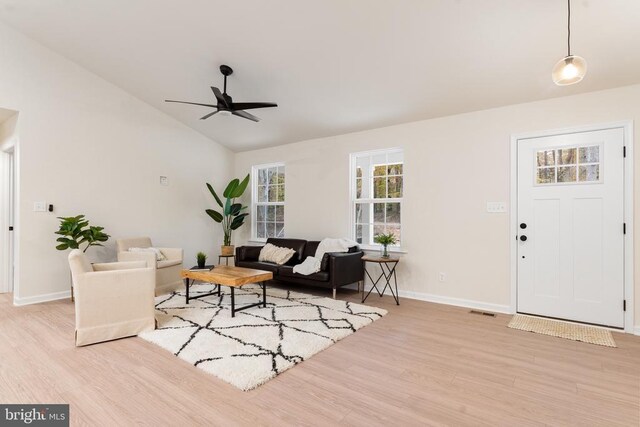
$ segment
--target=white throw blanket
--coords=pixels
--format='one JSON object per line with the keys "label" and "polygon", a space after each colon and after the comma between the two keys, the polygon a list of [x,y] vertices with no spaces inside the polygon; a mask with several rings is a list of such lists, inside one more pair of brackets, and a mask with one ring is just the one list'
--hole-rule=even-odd
{"label": "white throw blanket", "polygon": [[298,273],[304,275],[309,275],[320,271],[321,264],[321,260],[314,257],[309,256],[300,264],[295,265],[293,268],[293,273]]}
{"label": "white throw blanket", "polygon": [[309,256],[300,264],[293,266],[293,272],[304,275],[308,275],[319,272],[321,268],[321,262],[325,253],[340,252],[348,252],[349,248],[358,244],[348,239],[324,238],[318,246],[314,257]]}

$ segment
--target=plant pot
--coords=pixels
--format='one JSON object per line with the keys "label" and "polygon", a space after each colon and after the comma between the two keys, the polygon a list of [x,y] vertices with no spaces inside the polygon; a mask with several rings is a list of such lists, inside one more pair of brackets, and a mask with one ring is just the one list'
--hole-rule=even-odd
{"label": "plant pot", "polygon": [[221,256],[229,256],[234,254],[234,245],[230,245],[226,246],[227,245],[222,245],[221,248]]}
{"label": "plant pot", "polygon": [[204,260],[201,262],[199,261],[197,262],[198,268],[203,269],[205,266],[206,260]]}
{"label": "plant pot", "polygon": [[387,245],[383,245],[381,248],[381,257],[384,258],[389,258],[388,248]]}

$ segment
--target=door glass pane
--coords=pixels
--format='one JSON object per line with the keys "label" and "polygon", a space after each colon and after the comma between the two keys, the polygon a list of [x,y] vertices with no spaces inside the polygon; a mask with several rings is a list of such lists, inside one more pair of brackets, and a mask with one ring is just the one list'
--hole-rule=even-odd
{"label": "door glass pane", "polygon": [[374,224],[374,228],[373,233],[374,236],[385,233],[385,225],[383,224]]}
{"label": "door glass pane", "polygon": [[577,164],[577,148],[569,148],[567,149],[558,149],[558,164],[568,165],[569,164]]}
{"label": "door glass pane", "polygon": [[285,170],[284,166],[280,166],[282,167],[278,167],[278,178],[277,182],[280,184],[284,184],[285,182]]}
{"label": "door glass pane", "polygon": [[544,150],[542,151],[538,151],[537,154],[537,166],[554,166],[555,164],[555,150]]}
{"label": "door glass pane", "polygon": [[268,169],[269,183],[270,184],[274,185],[278,183],[278,168],[276,167]]}
{"label": "door glass pane", "polygon": [[579,180],[582,182],[596,182],[600,180],[599,165],[587,165],[579,167]]}
{"label": "door glass pane", "polygon": [[375,178],[374,181],[374,198],[385,198],[387,197],[386,192],[386,178]]}
{"label": "door glass pane", "polygon": [[538,184],[542,184],[555,183],[555,168],[551,167],[552,168],[538,168],[537,171],[537,177],[536,181]]}
{"label": "door glass pane", "polygon": [[386,228],[386,232],[389,233],[393,234],[396,238],[397,242],[394,246],[400,246],[401,235],[400,231],[401,227],[400,224],[387,224]]}
{"label": "door glass pane", "polygon": [[276,237],[284,237],[284,223],[280,222],[277,222],[276,225]]}
{"label": "door glass pane", "polygon": [[356,198],[361,198],[362,196],[362,180],[361,178],[357,178],[356,181]]}
{"label": "door glass pane", "polygon": [[388,178],[388,198],[401,198],[404,196],[402,195],[403,189],[402,190],[403,183],[403,177],[399,176],[393,176]]}
{"label": "door glass pane", "polygon": [[558,167],[557,178],[557,182],[576,182],[576,166],[570,166],[566,167]]}
{"label": "door glass pane", "polygon": [[284,206],[276,206],[276,221],[280,222],[284,222]]}
{"label": "door glass pane", "polygon": [[393,223],[400,224],[401,210],[400,203],[386,203],[386,221],[389,226],[389,223]]}
{"label": "door glass pane", "polygon": [[358,178],[362,178],[362,167],[358,166],[356,168],[356,177]]}
{"label": "door glass pane", "polygon": [[588,147],[579,147],[579,163],[599,163],[599,146],[592,146]]}
{"label": "door glass pane", "polygon": [[384,223],[385,221],[385,203],[374,203],[374,223]]}
{"label": "door glass pane", "polygon": [[357,243],[362,244],[363,242],[363,225],[356,225],[356,239]]}

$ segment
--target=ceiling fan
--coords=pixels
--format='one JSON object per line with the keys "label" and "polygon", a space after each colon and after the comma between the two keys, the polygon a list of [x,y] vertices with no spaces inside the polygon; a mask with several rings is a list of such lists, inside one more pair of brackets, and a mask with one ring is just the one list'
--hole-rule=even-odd
{"label": "ceiling fan", "polygon": [[231,96],[227,94],[226,90],[227,86],[227,77],[233,73],[233,69],[227,65],[221,65],[220,70],[224,77],[224,91],[222,92],[216,87],[210,87],[217,100],[217,105],[182,101],[170,100],[165,100],[165,102],[188,104],[215,108],[216,110],[202,117],[201,120],[206,119],[220,112],[237,116],[257,122],[261,119],[243,110],[263,108],[277,107],[277,103],[255,102],[234,103]]}

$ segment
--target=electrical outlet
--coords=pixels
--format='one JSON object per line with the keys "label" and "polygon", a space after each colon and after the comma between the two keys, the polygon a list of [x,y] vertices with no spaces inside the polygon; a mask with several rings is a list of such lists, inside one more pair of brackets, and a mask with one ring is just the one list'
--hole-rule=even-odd
{"label": "electrical outlet", "polygon": [[167,176],[160,176],[160,185],[164,186],[168,186],[169,185],[169,181]]}
{"label": "electrical outlet", "polygon": [[439,275],[439,281],[441,282],[445,282],[446,280],[446,273],[442,272],[440,272]]}

